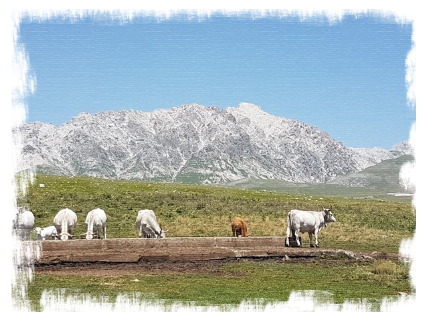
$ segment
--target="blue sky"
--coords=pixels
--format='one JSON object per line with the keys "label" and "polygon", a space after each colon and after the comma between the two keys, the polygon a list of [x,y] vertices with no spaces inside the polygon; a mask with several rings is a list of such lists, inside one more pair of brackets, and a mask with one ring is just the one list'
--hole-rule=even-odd
{"label": "blue sky", "polygon": [[318,127],[349,147],[382,147],[388,149],[398,142],[408,139],[411,125],[416,119],[416,111],[406,104],[405,61],[411,46],[412,24],[403,25],[370,16],[345,16],[340,22],[331,24],[321,17],[302,22],[299,17],[288,18],[270,17],[253,19],[249,16],[233,17],[215,15],[200,21],[184,16],[158,22],[157,18],[136,18],[130,23],[119,23],[108,20],[86,18],[74,23],[64,22],[61,17],[43,22],[34,22],[24,19],[20,27],[20,40],[28,54],[31,70],[37,81],[36,92],[27,98],[28,122],[41,121],[60,125],[81,112],[97,113],[103,111],[129,109],[148,111],[193,103],[223,108],[237,106],[241,101],[259,105],[265,111],[271,114],[301,121]]}

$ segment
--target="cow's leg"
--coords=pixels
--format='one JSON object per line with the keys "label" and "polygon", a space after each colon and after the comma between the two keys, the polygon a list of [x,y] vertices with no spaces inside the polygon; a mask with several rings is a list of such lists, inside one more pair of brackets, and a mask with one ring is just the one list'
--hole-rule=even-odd
{"label": "cow's leg", "polygon": [[301,232],[297,229],[296,228],[294,235],[295,233],[295,237],[296,241],[298,247],[302,247],[302,246],[299,240],[299,232]]}
{"label": "cow's leg", "polygon": [[317,229],[315,229],[315,244],[317,248],[319,247],[318,240],[318,234],[319,230]]}
{"label": "cow's leg", "polygon": [[150,238],[150,236],[145,229],[144,231],[143,229],[142,236],[144,238]]}
{"label": "cow's leg", "polygon": [[290,228],[291,227],[287,226],[286,235],[286,247],[289,247],[290,246],[289,241],[290,232]]}
{"label": "cow's leg", "polygon": [[312,238],[313,233],[312,232],[308,232],[310,241],[310,247],[314,247],[313,243]]}

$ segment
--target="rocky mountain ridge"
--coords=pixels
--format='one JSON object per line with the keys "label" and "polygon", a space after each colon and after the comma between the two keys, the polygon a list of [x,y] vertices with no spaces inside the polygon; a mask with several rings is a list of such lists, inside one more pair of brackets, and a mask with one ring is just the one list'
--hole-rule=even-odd
{"label": "rocky mountain ridge", "polygon": [[68,122],[60,126],[37,122],[24,124],[13,130],[23,143],[22,158],[17,169],[36,168],[37,172],[74,176],[82,175],[106,178],[172,181],[191,183],[217,183],[234,181],[245,178],[278,179],[293,182],[328,182],[342,175],[358,172],[382,161],[411,153],[409,144],[405,142],[398,144],[390,151],[380,148],[348,148],[317,128],[298,121],[270,115],[254,104],[242,103],[235,107],[230,107],[224,110],[215,106],[207,107],[197,104],[193,104],[147,112],[127,110],[104,112],[95,114],[81,113]]}

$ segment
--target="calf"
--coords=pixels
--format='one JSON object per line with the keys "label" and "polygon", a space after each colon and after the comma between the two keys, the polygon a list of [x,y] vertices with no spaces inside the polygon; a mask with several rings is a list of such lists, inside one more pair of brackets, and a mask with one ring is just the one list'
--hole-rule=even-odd
{"label": "calf", "polygon": [[167,231],[162,230],[158,223],[155,215],[152,210],[144,209],[146,210],[140,210],[137,217],[136,222],[136,227],[139,231],[139,237],[150,238],[165,238],[165,234]]}
{"label": "calf", "polygon": [[55,217],[53,221],[54,225],[61,240],[65,241],[69,239],[74,237],[74,235],[72,235],[74,229],[77,223],[77,215],[71,210],[67,208],[59,211]]}
{"label": "calf", "polygon": [[50,238],[53,240],[58,239],[58,235],[55,226],[51,226],[44,228],[36,227],[35,230],[37,234],[37,239],[41,240],[45,240],[46,238]]}
{"label": "calf", "polygon": [[247,237],[247,228],[246,224],[242,219],[238,217],[234,217],[232,220],[231,225],[233,236],[240,237]]}
{"label": "calf", "polygon": [[32,212],[27,210],[22,207],[20,207],[16,209],[16,214],[13,220],[12,225],[15,232],[19,239],[24,240],[28,240],[30,239],[30,235],[33,229],[34,225],[34,216]]}
{"label": "calf", "polygon": [[305,233],[306,231],[309,235],[310,241],[310,246],[313,247],[312,239],[312,235],[315,234],[315,243],[316,247],[319,247],[318,242],[318,234],[321,230],[323,226],[327,227],[329,222],[335,222],[336,220],[331,212],[331,208],[326,210],[324,207],[322,212],[311,211],[291,210],[288,214],[287,222],[286,239],[286,246],[290,246],[289,241],[290,231],[294,237],[295,235],[296,241],[298,246],[301,247],[301,244],[299,240],[299,232]]}

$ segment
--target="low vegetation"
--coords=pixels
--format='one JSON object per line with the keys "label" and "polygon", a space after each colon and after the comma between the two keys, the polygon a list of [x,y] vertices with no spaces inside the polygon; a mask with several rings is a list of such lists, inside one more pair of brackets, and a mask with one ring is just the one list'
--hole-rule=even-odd
{"label": "low vegetation", "polygon": [[358,264],[340,261],[314,261],[302,264],[285,264],[281,262],[254,262],[242,260],[237,263],[225,263],[210,273],[193,272],[183,273],[175,273],[171,272],[115,276],[91,277],[47,275],[37,274],[28,289],[32,311],[42,311],[43,307],[40,299],[44,291],[51,291],[58,296],[59,288],[63,298],[80,296],[84,294],[89,295],[94,302],[109,302],[113,304],[119,295],[127,294],[132,298],[137,292],[141,299],[157,305],[163,302],[162,309],[167,310],[177,302],[184,305],[209,306],[221,307],[226,310],[236,309],[241,302],[260,302],[264,305],[287,301],[292,291],[317,291],[316,303],[342,304],[346,302],[358,303],[365,302],[367,310],[378,311],[385,296],[397,298],[398,292],[410,292],[408,267],[401,263],[390,261]]}
{"label": "low vegetation", "polygon": [[[85,232],[85,217],[90,210],[99,207],[105,210],[107,217],[107,238],[137,238],[138,234],[135,224],[138,211],[145,208],[153,209],[162,227],[169,230],[167,237],[181,237],[232,236],[230,221],[236,215],[246,220],[249,236],[285,236],[286,226],[286,215],[291,209],[314,210],[332,206],[337,222],[322,230],[319,239],[320,247],[364,251],[393,252],[397,253],[402,239],[412,237],[416,226],[416,217],[411,203],[370,199],[355,199],[351,197],[332,197],[215,187],[209,186],[99,179],[86,177],[69,177],[46,175],[37,175],[34,184],[28,187],[26,195],[18,198],[18,205],[29,207],[34,213],[36,226],[46,227],[52,224],[55,214],[62,208],[71,208],[78,215],[78,225],[73,234],[77,236]],[[242,301],[271,303],[288,301],[292,291],[320,290],[324,295],[318,297],[318,303],[367,302],[373,311],[378,311],[385,296],[396,297],[399,292],[411,292],[408,266],[399,261],[386,260],[374,261],[357,261],[345,258],[341,260],[317,260],[301,263],[239,261],[221,264],[213,274],[206,271],[183,273],[165,271],[158,273],[93,277],[88,276],[54,275],[36,272],[27,290],[32,311],[44,310],[42,298],[45,290],[53,294],[72,297],[90,297],[97,302],[109,302],[113,305],[118,296],[124,294],[157,304],[162,303],[167,311],[175,303],[203,306],[218,306],[226,310],[236,308]],[[308,234],[302,234],[303,247],[309,247]]]}
{"label": "low vegetation", "polygon": [[[167,237],[183,237],[232,236],[230,222],[234,216],[242,217],[247,224],[249,236],[285,236],[286,224],[286,215],[291,209],[320,210],[324,207],[332,206],[337,222],[322,230],[319,241],[322,247],[397,253],[402,239],[412,237],[416,224],[416,217],[411,203],[336,197],[319,197],[310,195],[254,191],[198,185],[99,179],[86,177],[70,177],[46,175],[37,175],[34,184],[29,187],[25,197],[18,198],[18,205],[27,205],[35,214],[35,225],[43,227],[51,225],[56,214],[61,208],[71,208],[77,215],[79,220],[74,235],[84,234],[86,226],[84,222],[88,211],[98,207],[104,209],[107,215],[107,238],[131,238],[138,237],[135,221],[139,210],[144,208],[153,209],[161,226],[168,231]],[[302,237],[304,246],[308,246],[308,237],[306,233]]]}

